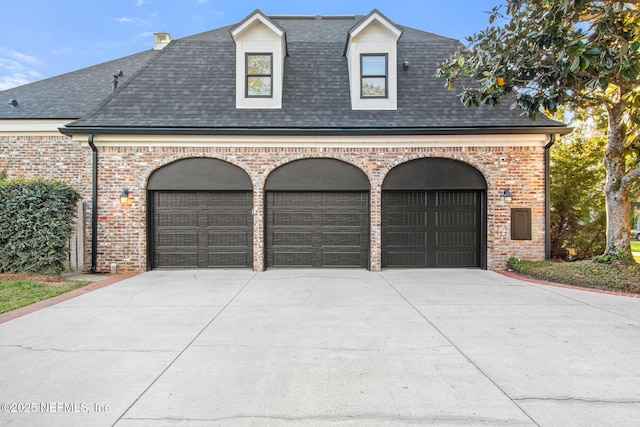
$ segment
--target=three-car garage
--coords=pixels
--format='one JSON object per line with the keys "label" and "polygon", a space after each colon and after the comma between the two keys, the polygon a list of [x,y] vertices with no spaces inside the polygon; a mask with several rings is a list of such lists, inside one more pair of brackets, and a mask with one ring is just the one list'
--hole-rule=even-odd
{"label": "three-car garage", "polygon": [[[264,264],[266,268],[283,267],[344,267],[369,268],[371,261],[371,238],[372,206],[370,180],[360,168],[341,160],[326,158],[310,158],[292,161],[275,169],[267,176],[262,189],[263,200]],[[190,158],[176,161],[155,171],[148,180],[148,268],[251,268],[254,264],[254,185],[246,171],[225,161],[211,158]],[[389,171],[383,180],[379,212],[382,267],[423,268],[446,267],[486,267],[486,181],[479,171],[466,163],[444,158],[423,158],[402,163]]]}

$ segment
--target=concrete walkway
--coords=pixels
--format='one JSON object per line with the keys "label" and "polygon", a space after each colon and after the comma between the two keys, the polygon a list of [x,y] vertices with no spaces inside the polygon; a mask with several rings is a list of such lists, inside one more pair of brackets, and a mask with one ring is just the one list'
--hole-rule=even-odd
{"label": "concrete walkway", "polygon": [[202,270],[194,271],[152,271],[0,325],[1,402],[0,425],[55,426],[293,426],[342,425],[349,426],[460,425],[545,426],[637,426],[640,419],[640,300],[591,292],[538,285],[479,270],[388,270],[378,274],[362,270],[272,270],[262,273],[238,270]]}

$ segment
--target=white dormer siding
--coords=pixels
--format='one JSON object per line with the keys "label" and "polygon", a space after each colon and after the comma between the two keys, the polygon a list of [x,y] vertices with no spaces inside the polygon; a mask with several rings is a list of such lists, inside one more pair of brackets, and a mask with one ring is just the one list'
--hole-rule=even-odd
{"label": "white dormer siding", "polygon": [[[397,43],[403,31],[377,11],[374,10],[349,32],[345,55],[347,59],[349,74],[351,105],[353,110],[397,110]],[[363,86],[372,83],[379,91],[363,90]],[[386,61],[386,66],[382,73],[381,61]],[[365,66],[363,71],[363,57],[365,64],[370,64],[369,69]]]}
{"label": "white dormer siding", "polygon": [[[236,46],[236,108],[245,109],[282,109],[282,101],[284,60],[287,54],[285,32],[271,20],[259,11],[256,11],[230,31]],[[255,63],[260,62],[258,69],[247,67],[249,61]],[[261,84],[261,90],[250,89],[256,82]]]}

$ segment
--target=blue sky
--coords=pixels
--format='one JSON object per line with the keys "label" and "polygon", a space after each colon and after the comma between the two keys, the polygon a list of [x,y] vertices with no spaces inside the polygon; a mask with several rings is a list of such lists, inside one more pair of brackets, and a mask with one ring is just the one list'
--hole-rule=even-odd
{"label": "blue sky", "polygon": [[35,0],[3,0],[0,30],[0,90],[6,89],[79,69],[149,49],[153,46],[153,32],[168,32],[176,39],[238,22],[254,10],[259,9],[267,14],[342,15],[366,14],[375,7],[395,23],[459,39],[488,27],[488,16],[485,12],[500,4],[502,0],[319,0],[237,1],[223,0]]}

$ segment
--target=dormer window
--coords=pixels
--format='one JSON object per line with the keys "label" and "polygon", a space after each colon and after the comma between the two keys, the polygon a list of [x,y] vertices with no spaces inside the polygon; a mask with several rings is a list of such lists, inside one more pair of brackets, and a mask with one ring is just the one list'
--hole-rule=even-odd
{"label": "dormer window", "polygon": [[272,70],[273,68],[272,63],[273,55],[270,53],[246,53],[246,97],[273,97],[272,89],[273,75]]}
{"label": "dormer window", "polygon": [[361,54],[361,98],[388,98],[387,85],[388,67],[386,54]]}
{"label": "dormer window", "polygon": [[230,30],[230,34],[236,46],[236,108],[245,109],[282,109],[285,58],[287,54],[286,33],[278,24],[257,9],[250,15]]}
{"label": "dormer window", "polygon": [[404,31],[375,9],[365,17],[349,31],[344,54],[347,60],[349,75],[351,105],[353,110],[397,110],[398,78],[398,41]]}

